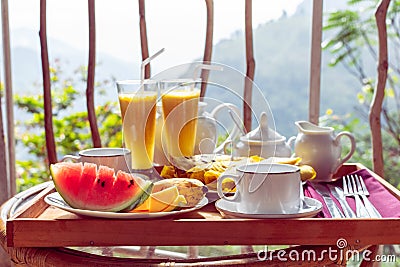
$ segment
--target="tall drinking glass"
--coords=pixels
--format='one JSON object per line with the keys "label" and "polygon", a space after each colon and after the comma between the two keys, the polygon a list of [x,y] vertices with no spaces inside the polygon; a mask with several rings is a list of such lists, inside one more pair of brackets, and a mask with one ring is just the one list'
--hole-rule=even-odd
{"label": "tall drinking glass", "polygon": [[168,158],[173,163],[174,158],[193,156],[194,152],[195,142],[197,126],[198,106],[200,95],[200,90],[195,86],[196,84],[194,80],[165,80],[160,82],[161,97],[164,122],[163,145],[165,144]]}
{"label": "tall drinking glass", "polygon": [[152,169],[153,165],[154,148],[155,140],[156,114],[156,103],[157,99],[158,85],[156,81],[148,80],[141,81],[139,80],[125,80],[116,82],[123,123],[123,138],[126,149],[127,148],[131,151],[132,159],[132,169],[135,171]]}

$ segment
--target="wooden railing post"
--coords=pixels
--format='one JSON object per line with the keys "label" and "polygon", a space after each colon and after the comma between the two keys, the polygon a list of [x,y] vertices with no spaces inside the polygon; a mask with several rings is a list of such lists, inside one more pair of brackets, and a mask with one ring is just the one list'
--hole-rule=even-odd
{"label": "wooden railing post", "polygon": [[375,173],[384,178],[384,168],[382,140],[381,127],[381,119],[382,105],[384,97],[387,78],[388,64],[388,55],[387,38],[386,19],[387,11],[390,1],[391,0],[381,0],[378,5],[375,14],[378,33],[378,43],[379,51],[377,71],[377,81],[373,97],[370,108],[369,118],[371,133],[371,138],[373,159],[373,169]]}
{"label": "wooden railing post", "polygon": [[252,10],[252,0],[246,0],[245,5],[245,35],[246,39],[245,43],[246,45],[246,63],[247,67],[245,81],[244,92],[243,115],[244,126],[247,131],[251,131],[252,117],[252,112],[251,108],[252,104],[252,91],[255,69],[255,62],[253,48]]}
{"label": "wooden railing post", "polygon": [[320,88],[321,66],[321,52],[322,30],[323,0],[313,0],[313,9],[312,26],[311,49],[310,77],[309,100],[309,121],[315,124],[319,124],[320,106]]}
{"label": "wooden railing post", "polygon": [[[141,44],[142,60],[146,60],[149,56],[148,45],[147,35],[147,31],[145,15],[145,5],[144,0],[138,0],[139,6],[139,16],[140,36]],[[146,79],[150,78],[151,72],[150,63],[145,66],[145,79]]]}
{"label": "wooden railing post", "polygon": [[94,99],[94,84],[95,76],[96,54],[96,37],[95,14],[95,0],[88,0],[88,5],[89,27],[89,51],[88,68],[87,81],[86,96],[88,116],[90,127],[93,145],[95,147],[101,147],[101,140],[97,124],[97,120],[95,112]]}
{"label": "wooden railing post", "polygon": [[7,199],[16,193],[16,181],[15,158],[15,148],[14,125],[14,114],[13,110],[14,106],[12,84],[10,45],[8,0],[1,0],[2,22],[2,39],[3,43],[4,77],[5,98],[6,110],[5,108],[7,130],[6,141],[7,146],[5,145],[4,132],[4,126],[1,127],[1,144],[0,148],[4,147],[2,158],[0,160],[0,166],[5,162],[4,169],[0,171],[1,181],[2,183],[1,200]]}
{"label": "wooden railing post", "polygon": [[[203,64],[209,64],[211,61],[213,45],[213,37],[214,15],[214,11],[213,0],[205,0],[207,11],[207,20],[206,33],[205,48],[203,58]],[[201,86],[201,97],[204,97],[206,92],[207,85],[207,81],[209,76],[209,70],[206,69],[202,69],[201,74],[202,83]]]}
{"label": "wooden railing post", "polygon": [[53,127],[52,114],[51,84],[50,81],[49,60],[48,57],[47,36],[46,21],[46,0],[40,0],[40,30],[39,32],[41,48],[42,75],[43,79],[44,110],[44,119],[45,129],[46,145],[48,161],[49,165],[57,162],[57,158]]}
{"label": "wooden railing post", "polygon": [[0,189],[0,203],[4,203],[10,197],[9,194],[8,186],[7,186],[10,182],[8,178],[6,154],[6,149],[3,122],[2,106],[1,102],[2,98],[0,94],[0,183],[1,183],[6,186],[1,186]]}

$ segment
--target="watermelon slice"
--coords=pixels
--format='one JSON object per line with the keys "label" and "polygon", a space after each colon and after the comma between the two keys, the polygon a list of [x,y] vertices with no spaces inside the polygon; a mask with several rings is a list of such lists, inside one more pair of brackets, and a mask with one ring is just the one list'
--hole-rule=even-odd
{"label": "watermelon slice", "polygon": [[51,176],[58,192],[69,205],[74,208],[101,211],[110,211],[115,212],[125,210],[132,209],[141,204],[148,198],[153,186],[153,183],[135,175],[120,171],[115,174],[114,169],[105,166],[88,163],[76,163],[63,162],[50,165]]}

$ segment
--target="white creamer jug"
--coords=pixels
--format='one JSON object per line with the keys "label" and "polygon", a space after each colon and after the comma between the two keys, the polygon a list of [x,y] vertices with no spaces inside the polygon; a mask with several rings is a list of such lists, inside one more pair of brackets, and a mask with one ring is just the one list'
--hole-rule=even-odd
{"label": "white creamer jug", "polygon": [[[307,121],[297,121],[296,124],[298,131],[298,135],[289,139],[289,143],[292,145],[294,141],[294,155],[302,158],[302,163],[312,166],[316,172],[316,177],[314,181],[319,182],[327,182],[332,181],[334,175],[343,163],[350,159],[354,152],[356,145],[354,136],[348,132],[341,132],[335,136],[333,127],[324,127],[318,126]],[[341,142],[341,137],[346,136],[350,141],[350,151],[342,159],[341,156],[342,149]]]}

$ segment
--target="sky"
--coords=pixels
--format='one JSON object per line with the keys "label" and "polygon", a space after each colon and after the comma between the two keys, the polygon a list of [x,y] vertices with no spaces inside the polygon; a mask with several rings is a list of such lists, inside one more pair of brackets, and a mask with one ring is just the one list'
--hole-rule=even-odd
{"label": "sky", "polygon": [[[202,55],[204,47],[206,22],[206,6],[204,0],[146,0],[146,17],[149,46],[149,53],[153,54],[163,47],[166,51],[152,63],[153,70],[160,71],[171,66],[190,62]],[[97,52],[104,52],[128,62],[140,62],[141,54],[140,50],[138,4],[138,0],[96,0],[96,32]],[[47,36],[63,41],[79,49],[88,46],[88,20],[87,1],[77,0],[47,0]],[[244,0],[214,0],[214,44],[227,37],[236,31],[244,29]],[[10,0],[9,5],[9,14],[11,37],[14,29],[24,28],[39,32],[39,21],[40,1],[24,0]],[[289,15],[295,12],[298,5],[303,0],[283,0],[277,1],[253,0],[253,27],[256,28],[260,24],[280,17],[284,9]]]}

